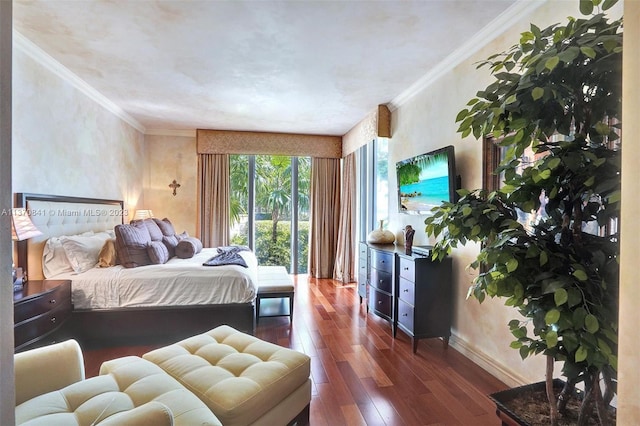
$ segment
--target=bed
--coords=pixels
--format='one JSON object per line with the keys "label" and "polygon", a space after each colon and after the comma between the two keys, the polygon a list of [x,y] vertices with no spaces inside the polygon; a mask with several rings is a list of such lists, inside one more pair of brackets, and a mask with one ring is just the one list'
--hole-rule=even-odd
{"label": "bed", "polygon": [[[69,279],[72,283],[72,302],[74,306],[68,329],[70,334],[88,347],[140,344],[163,344],[206,331],[222,324],[227,324],[239,330],[252,334],[255,330],[255,313],[254,302],[257,289],[257,261],[251,251],[240,252],[247,265],[203,266],[202,264],[218,253],[217,248],[204,248],[190,259],[172,258],[163,264],[126,268],[120,265],[104,268],[94,267],[79,273],[68,271],[52,275],[49,269],[46,278]],[[43,268],[43,254],[47,241],[63,236],[95,235],[113,232],[114,227],[123,223],[125,215],[123,201],[38,194],[17,193],[15,206],[26,208],[35,226],[41,231],[43,235],[18,243],[18,264],[24,267],[30,280],[45,279]]]}

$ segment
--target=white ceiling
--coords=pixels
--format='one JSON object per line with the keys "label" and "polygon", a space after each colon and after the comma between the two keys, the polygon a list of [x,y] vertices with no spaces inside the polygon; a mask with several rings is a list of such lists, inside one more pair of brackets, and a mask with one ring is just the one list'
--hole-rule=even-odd
{"label": "white ceiling", "polygon": [[193,130],[199,128],[342,135],[382,104],[396,106],[432,74],[443,69],[475,43],[481,43],[496,35],[495,19],[507,21],[526,7],[527,0],[319,1],[93,0],[16,0],[14,4],[14,29],[122,110],[139,128],[148,133],[164,130]]}

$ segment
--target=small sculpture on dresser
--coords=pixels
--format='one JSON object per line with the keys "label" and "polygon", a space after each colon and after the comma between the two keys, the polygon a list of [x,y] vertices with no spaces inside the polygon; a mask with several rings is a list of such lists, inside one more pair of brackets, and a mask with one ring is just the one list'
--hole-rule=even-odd
{"label": "small sculpture on dresser", "polygon": [[415,231],[410,224],[405,227],[405,253],[408,254],[412,254],[413,236],[414,238]]}

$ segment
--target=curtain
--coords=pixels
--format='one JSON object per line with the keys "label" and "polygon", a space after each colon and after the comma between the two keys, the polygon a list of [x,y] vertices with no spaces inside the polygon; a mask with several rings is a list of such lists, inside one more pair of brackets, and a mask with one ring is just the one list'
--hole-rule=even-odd
{"label": "curtain", "polygon": [[356,201],[356,153],[354,152],[344,157],[343,164],[342,201],[341,206],[336,258],[333,274],[333,278],[344,283],[356,282],[354,261],[356,257],[355,239],[356,225],[355,221]]}
{"label": "curtain", "polygon": [[333,274],[338,238],[340,206],[340,160],[332,158],[312,158],[311,171],[311,186],[309,252],[309,272],[312,277],[321,278],[331,278]]}
{"label": "curtain", "polygon": [[229,154],[199,154],[198,159],[198,225],[199,235],[204,247],[215,247],[229,245],[230,235],[230,220],[229,207],[230,193]]}

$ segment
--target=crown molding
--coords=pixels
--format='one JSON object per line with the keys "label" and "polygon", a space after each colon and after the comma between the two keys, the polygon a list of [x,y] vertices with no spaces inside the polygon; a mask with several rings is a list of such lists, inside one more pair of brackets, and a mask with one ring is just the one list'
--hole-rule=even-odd
{"label": "crown molding", "polygon": [[196,138],[196,129],[191,130],[185,129],[147,129],[144,135],[159,136],[163,136],[186,137],[191,137]]}
{"label": "crown molding", "polygon": [[92,100],[130,125],[140,132],[145,134],[146,128],[138,121],[113,102],[99,92],[31,41],[15,29],[13,31],[13,46],[26,54],[34,60],[84,94]]}
{"label": "crown molding", "polygon": [[453,69],[480,49],[488,44],[507,30],[518,20],[528,15],[549,0],[539,0],[535,1],[527,0],[517,0],[514,4],[486,25],[477,33],[465,43],[449,55],[429,72],[387,104],[392,113],[394,111],[435,82],[441,77]]}

